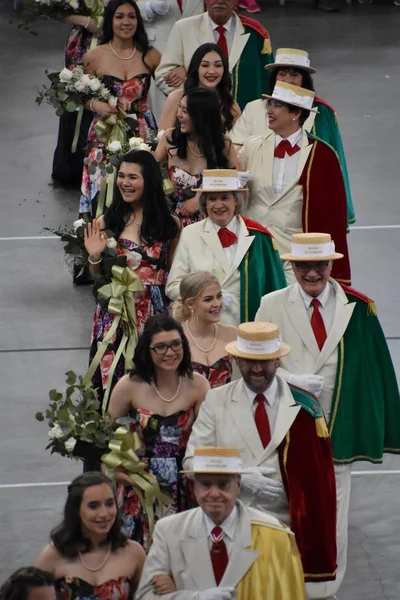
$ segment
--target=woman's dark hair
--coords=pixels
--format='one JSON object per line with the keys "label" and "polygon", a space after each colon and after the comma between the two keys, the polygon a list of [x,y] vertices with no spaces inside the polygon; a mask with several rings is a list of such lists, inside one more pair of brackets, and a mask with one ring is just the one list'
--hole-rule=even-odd
{"label": "woman's dark hair", "polygon": [[[307,71],[303,69],[295,67],[287,66],[288,69],[297,71],[298,73],[302,75],[302,88],[312,91],[315,91],[313,81],[311,74]],[[275,67],[270,73],[268,79],[268,88],[266,94],[271,95],[275,86],[278,73],[286,67]]]}
{"label": "woman's dark hair", "polygon": [[102,44],[106,44],[113,40],[113,19],[116,12],[119,7],[125,4],[131,5],[135,11],[137,19],[137,27],[132,39],[136,47],[142,54],[142,61],[148,66],[145,61],[145,57],[150,47],[148,37],[145,30],[142,16],[137,4],[134,0],[111,0],[105,8],[104,17]]}
{"label": "woman's dark hair", "polygon": [[[140,232],[142,239],[148,243],[159,241],[163,242],[171,240],[178,234],[178,225],[170,213],[163,188],[163,181],[159,165],[151,153],[145,150],[137,150],[121,156],[119,166],[124,162],[137,164],[140,166],[144,181],[144,188],[142,201],[143,219]],[[117,177],[116,179],[112,203],[104,215],[105,229],[111,230],[117,240],[125,227],[127,221],[132,212],[132,206],[123,200],[122,196],[117,186]]]}
{"label": "woman's dark hair", "polygon": [[[193,130],[199,149],[203,153],[206,160],[208,169],[223,168],[228,168],[228,160],[225,154],[225,140],[219,100],[217,92],[214,90],[202,88],[196,88],[188,91],[186,95],[187,103],[187,111],[192,121]],[[182,133],[178,120],[176,125],[168,142],[172,147],[177,149],[177,156],[185,160],[187,157],[187,150],[188,134]]]}
{"label": "woman's dark hair", "polygon": [[199,77],[198,72],[202,61],[205,55],[211,52],[216,52],[219,56],[223,65],[223,74],[221,80],[216,87],[220,101],[220,109],[222,113],[224,122],[224,127],[225,131],[230,131],[233,126],[233,117],[232,110],[234,103],[234,99],[232,95],[232,79],[229,70],[229,66],[228,59],[217,44],[213,43],[204,43],[194,53],[191,59],[187,72],[184,88],[185,95],[190,90],[199,86]]}
{"label": "woman's dark hair", "polygon": [[285,103],[287,107],[290,114],[291,113],[295,113],[299,111],[300,109],[301,113],[301,114],[299,118],[299,123],[300,127],[302,127],[309,116],[310,114],[310,110],[304,109],[300,107]]}
{"label": "woman's dark hair", "polygon": [[54,586],[54,577],[49,573],[35,567],[23,567],[14,572],[3,584],[0,589],[0,600],[28,600],[30,590],[37,588]]}
{"label": "woman's dark hair", "polygon": [[185,335],[181,324],[173,318],[167,315],[159,314],[148,319],[145,325],[143,332],[139,338],[138,342],[135,349],[133,361],[135,365],[134,369],[130,372],[130,376],[137,376],[148,383],[156,380],[155,370],[150,348],[153,336],[161,332],[176,330],[179,334],[182,341],[183,353],[183,358],[177,369],[179,375],[185,377],[193,378],[193,369],[191,363],[191,355],[188,341]]}
{"label": "woman's dark hair", "polygon": [[[101,472],[87,472],[77,477],[76,477],[68,487],[68,494],[64,509],[64,516],[62,522],[51,531],[50,537],[56,549],[64,556],[68,558],[74,558],[78,556],[78,552],[89,552],[91,549],[91,541],[83,534],[79,513],[83,497],[85,490],[93,486],[105,484],[109,485],[114,495],[115,504],[117,505],[113,483],[107,476]],[[112,527],[107,536],[104,544],[111,544],[112,552],[127,545],[127,537],[122,531],[122,522],[118,512],[116,518]]]}

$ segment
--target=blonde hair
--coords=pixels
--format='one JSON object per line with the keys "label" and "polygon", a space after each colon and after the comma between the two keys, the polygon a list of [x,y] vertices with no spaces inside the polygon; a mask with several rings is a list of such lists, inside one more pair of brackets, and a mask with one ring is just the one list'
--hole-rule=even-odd
{"label": "blonde hair", "polygon": [[215,283],[219,283],[218,277],[207,271],[198,271],[186,275],[182,280],[180,284],[180,296],[177,301],[173,304],[173,317],[178,321],[183,322],[189,319],[191,315],[191,312],[186,303],[191,300],[196,300],[200,295],[206,286]]}

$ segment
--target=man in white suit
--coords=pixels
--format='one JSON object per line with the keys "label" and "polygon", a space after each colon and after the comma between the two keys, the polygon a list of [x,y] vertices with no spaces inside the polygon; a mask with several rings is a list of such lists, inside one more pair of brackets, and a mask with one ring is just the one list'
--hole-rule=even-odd
{"label": "man in white suit", "polygon": [[351,464],[355,459],[381,463],[383,451],[396,451],[400,444],[400,401],[396,379],[384,336],[378,321],[374,304],[370,299],[349,287],[340,285],[330,277],[333,261],[342,259],[342,254],[335,252],[335,246],[329,234],[309,233],[293,235],[291,252],[280,257],[291,262],[297,282],[283,290],[265,295],[256,316],[256,321],[272,320],[277,323],[284,338],[290,342],[292,353],[281,359],[279,374],[291,384],[307,390],[317,396],[329,424],[336,475],[337,499],[337,534],[338,568],[336,581],[315,585],[320,591],[316,597],[333,597],[342,582],[346,568],[348,516],[351,485]]}
{"label": "man in white suit", "polygon": [[[196,15],[199,4],[195,4],[195,15],[176,22],[171,31],[166,49],[163,54],[161,62],[156,71],[156,83],[162,92],[166,95],[183,84],[190,61],[195,50],[201,45],[207,42],[217,43],[229,59],[229,68],[233,78],[233,91],[235,99],[242,109],[250,101],[260,97],[265,85],[265,65],[273,61],[271,46],[268,32],[257,22],[246,17],[237,15],[233,10],[236,0],[205,0],[206,12]],[[191,11],[189,1],[184,11]]]}
{"label": "man in white suit", "polygon": [[278,327],[272,323],[243,323],[239,326],[237,342],[227,344],[226,351],[236,357],[242,379],[210,391],[201,407],[188,442],[183,468],[188,469],[192,466],[195,448],[202,445],[231,446],[234,442],[240,450],[244,468],[241,499],[246,506],[252,506],[272,514],[287,524],[295,534],[301,555],[307,588],[315,584],[307,582],[334,580],[336,568],[336,500],[335,479],[330,442],[322,411],[314,396],[298,388],[292,388],[280,377],[276,376],[279,359],[290,353],[290,347],[281,341]]}
{"label": "man in white suit", "polygon": [[[247,508],[239,501],[241,464],[240,451],[234,448],[196,448],[193,461],[194,487],[199,507],[158,521],[155,528],[153,542],[143,570],[139,588],[135,596],[137,600],[160,598],[167,600],[277,600],[305,600],[303,573],[301,563],[292,532],[275,518],[252,508]],[[156,575],[161,573],[169,574],[175,584],[176,592],[157,595]]]}

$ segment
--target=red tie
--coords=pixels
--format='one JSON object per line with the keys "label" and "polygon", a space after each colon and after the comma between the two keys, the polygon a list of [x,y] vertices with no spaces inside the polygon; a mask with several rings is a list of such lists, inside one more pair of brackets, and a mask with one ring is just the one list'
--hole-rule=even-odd
{"label": "red tie", "polygon": [[226,38],[225,33],[226,30],[224,26],[218,26],[215,30],[219,33],[219,37],[217,43],[217,44],[220,48],[226,57],[229,58],[228,53],[228,47]]}
{"label": "red tie", "polygon": [[228,564],[228,556],[227,549],[225,543],[223,539],[224,535],[224,531],[219,526],[215,526],[211,533],[212,543],[210,554],[217,586],[218,586],[225,572],[226,568]]}
{"label": "red tie", "polygon": [[319,310],[320,302],[318,299],[314,298],[311,303],[313,307],[313,312],[311,318],[311,326],[313,330],[316,340],[320,350],[321,350],[326,340],[327,335],[323,319],[321,314]]}
{"label": "red tie", "polygon": [[292,146],[288,140],[282,140],[276,147],[274,152],[274,156],[278,158],[284,158],[286,153],[290,156],[291,156],[300,150],[300,148],[296,143],[292,148]]}
{"label": "red tie", "polygon": [[255,400],[258,404],[255,411],[255,421],[260,437],[262,443],[264,448],[267,447],[271,440],[270,426],[268,417],[265,406],[265,396],[262,394],[256,394]]}
{"label": "red tie", "polygon": [[237,242],[237,236],[231,231],[225,227],[218,229],[218,236],[223,247],[224,248],[230,247],[232,245]]}
{"label": "red tie", "polygon": [[181,14],[182,12],[182,0],[177,0],[178,6],[180,10]]}

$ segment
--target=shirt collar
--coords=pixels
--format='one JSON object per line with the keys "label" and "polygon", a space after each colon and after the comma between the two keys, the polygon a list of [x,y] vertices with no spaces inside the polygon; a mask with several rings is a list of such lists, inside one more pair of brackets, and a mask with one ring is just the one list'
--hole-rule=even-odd
{"label": "shirt collar", "polygon": [[275,148],[282,140],[287,139],[290,143],[293,148],[296,144],[301,147],[302,130],[300,127],[300,129],[292,134],[287,138],[283,138],[278,134],[275,135]]}
{"label": "shirt collar", "polygon": [[[322,307],[325,307],[333,290],[330,282],[329,281],[320,295],[316,297],[319,301]],[[311,303],[314,298],[306,293],[299,284],[300,292],[307,310],[311,307]]]}
{"label": "shirt collar", "polygon": [[[226,33],[230,33],[233,23],[233,16],[231,16],[231,18],[225,23],[224,27],[226,31]],[[219,26],[213,21],[209,15],[208,15],[213,31]]]}
{"label": "shirt collar", "polygon": [[[237,216],[234,216],[230,223],[226,226],[226,228],[235,234],[237,234],[239,222]],[[210,220],[213,224],[217,232],[218,234],[218,232],[222,227],[215,224],[210,218]]]}
{"label": "shirt collar", "polygon": [[[272,407],[277,400],[278,392],[278,381],[275,377],[269,388],[263,393],[269,406]],[[246,390],[250,405],[251,407],[253,404],[257,393],[252,391],[244,382],[244,386]]]}
{"label": "shirt collar", "polygon": [[[238,516],[238,510],[236,504],[231,513],[220,526],[223,530],[225,535],[227,535],[230,540],[234,539],[237,524]],[[211,537],[211,533],[216,525],[208,515],[203,511],[208,536]]]}

